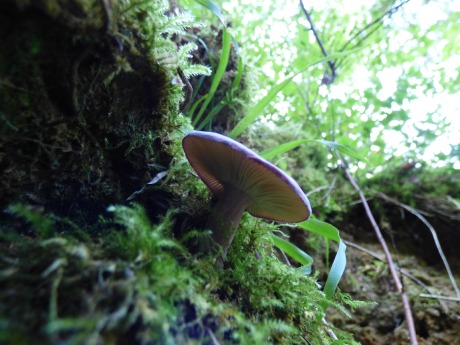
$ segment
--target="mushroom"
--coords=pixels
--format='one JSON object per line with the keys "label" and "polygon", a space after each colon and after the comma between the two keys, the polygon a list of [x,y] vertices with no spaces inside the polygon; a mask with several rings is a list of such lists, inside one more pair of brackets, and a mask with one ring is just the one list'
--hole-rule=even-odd
{"label": "mushroom", "polygon": [[216,133],[197,131],[192,131],[183,138],[182,145],[186,156],[192,167],[218,200],[210,214],[207,223],[207,228],[212,230],[214,241],[220,245],[225,256],[239,225],[242,215],[245,210],[254,216],[270,220],[288,222],[300,222],[309,218],[311,214],[311,206],[306,196],[297,183],[289,176],[277,167],[259,156],[253,151],[232,139]]}

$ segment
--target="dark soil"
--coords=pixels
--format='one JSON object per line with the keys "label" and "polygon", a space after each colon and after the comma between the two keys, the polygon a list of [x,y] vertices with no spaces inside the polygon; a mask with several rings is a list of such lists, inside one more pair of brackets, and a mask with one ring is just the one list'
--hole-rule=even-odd
{"label": "dark soil", "polygon": [[[420,294],[447,296],[458,298],[429,230],[423,223],[412,215],[399,212],[395,206],[385,207],[385,213],[392,214],[391,221],[381,226],[395,262],[403,270],[402,279],[405,290],[409,296],[419,344],[460,344],[460,302],[425,297]],[[342,231],[342,237],[348,241],[346,274],[340,286],[342,290],[350,294],[353,299],[377,302],[375,306],[361,308],[355,311],[350,319],[345,319],[341,316],[329,315],[333,324],[350,332],[364,345],[395,344],[410,344],[401,299],[395,291],[393,281],[387,265],[375,257],[384,258],[384,254],[364,212],[354,211],[362,214],[353,220],[353,224],[361,225],[344,227],[349,233]],[[460,243],[458,239],[459,230],[458,213],[454,212],[452,217],[448,220],[439,216],[427,217],[429,221],[435,228],[448,262],[457,281],[460,275],[460,255],[455,248]],[[356,243],[372,253],[367,253],[355,247]]]}

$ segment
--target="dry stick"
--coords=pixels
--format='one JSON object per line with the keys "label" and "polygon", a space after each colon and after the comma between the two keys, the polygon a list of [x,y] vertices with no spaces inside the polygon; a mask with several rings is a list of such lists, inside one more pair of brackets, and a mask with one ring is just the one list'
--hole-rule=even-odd
{"label": "dry stick", "polygon": [[[343,52],[356,38],[361,37],[351,48],[352,49],[358,46],[374,32],[381,26],[383,25],[383,19],[387,16],[392,16],[396,12],[403,6],[411,0],[404,0],[400,4],[396,6],[391,8],[380,16],[368,24],[353,35],[344,45],[338,52]],[[379,25],[368,33],[363,36],[362,34],[369,29],[375,25]]]}
{"label": "dry stick", "polygon": [[401,281],[394,264],[392,257],[385,240],[375,220],[365,197],[359,186],[351,175],[342,157],[339,152],[335,152],[342,163],[342,167],[348,179],[352,185],[357,191],[362,201],[367,215],[373,227],[379,241],[385,254],[387,260],[388,266],[396,286],[396,291],[400,294],[402,302],[410,338],[411,345],[418,345],[412,313],[410,306],[408,297],[403,288]]}
{"label": "dry stick", "polygon": [[278,248],[278,249],[281,254],[283,261],[288,267],[292,267],[292,266],[284,251]]}
{"label": "dry stick", "polygon": [[436,232],[432,225],[418,212],[414,209],[409,206],[402,203],[378,191],[377,196],[398,206],[406,210],[416,216],[420,220],[424,223],[431,232],[435,245],[443,262],[455,291],[457,298],[460,298],[460,291],[455,279],[451,270],[448,262],[442,249]]}
{"label": "dry stick", "polygon": [[213,333],[210,328],[207,327],[206,330],[208,334],[208,335],[210,338],[213,345],[220,345],[219,341],[217,339]]}
{"label": "dry stick", "polygon": [[[436,296],[432,291],[429,286],[428,286],[419,279],[404,269],[399,267],[396,267],[397,270],[408,278],[412,280],[426,290],[429,294],[420,294],[421,297],[429,296],[433,298]],[[372,251],[353,242],[348,241],[341,239],[347,246],[347,247],[351,247],[359,250],[373,257],[382,262],[388,263],[386,260],[376,253]],[[440,299],[439,302],[444,312],[448,313],[448,308]]]}
{"label": "dry stick", "polygon": [[[310,25],[311,31],[312,31],[319,46],[324,56],[327,58],[328,54],[320,38],[314,25],[310,15],[304,6],[303,2],[304,1],[300,0],[300,4],[303,11]],[[331,77],[332,81],[334,81],[336,77],[336,67],[334,62],[332,61],[328,61],[327,63],[329,66],[331,70]]]}
{"label": "dry stick", "polygon": [[322,322],[327,328],[326,327],[326,332],[334,341],[338,340],[338,338],[330,327],[325,318],[323,316],[322,321]]}
{"label": "dry stick", "polygon": [[179,68],[178,66],[177,71],[182,82],[185,86],[185,89],[186,93],[185,98],[179,109],[180,112],[183,112],[190,102],[193,94],[193,88],[189,81],[180,67]]}
{"label": "dry stick", "polygon": [[451,297],[447,296],[436,295],[426,294],[420,294],[419,297],[433,298],[437,299],[441,301],[442,300],[446,300],[451,301],[460,302],[460,298]]}

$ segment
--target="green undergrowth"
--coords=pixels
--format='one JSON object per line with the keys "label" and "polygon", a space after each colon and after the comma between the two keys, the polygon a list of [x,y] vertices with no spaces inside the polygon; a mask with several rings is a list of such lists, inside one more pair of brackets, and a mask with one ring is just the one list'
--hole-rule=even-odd
{"label": "green undergrowth", "polygon": [[[314,277],[305,276],[300,270],[285,265],[276,258],[268,233],[274,226],[246,216],[230,250],[224,270],[220,269],[215,259],[191,254],[182,241],[173,237],[172,232],[175,213],[170,211],[158,224],[152,224],[141,206],[135,204],[129,207],[115,206],[109,208],[113,216],[102,218],[90,229],[80,229],[67,220],[48,215],[43,215],[22,206],[14,206],[10,210],[27,229],[28,236],[2,229],[0,240],[2,255],[0,262],[0,343],[5,344],[186,344],[267,344],[271,343],[292,344],[352,344],[351,336],[335,330],[341,341],[334,341],[328,336],[322,320],[326,313],[319,305],[334,307],[346,316],[344,307],[325,298]],[[192,236],[205,236],[197,230]]]}
{"label": "green undergrowth", "polygon": [[435,168],[427,164],[420,162],[406,162],[396,158],[394,161],[390,163],[382,170],[371,178],[365,181],[364,187],[376,190],[380,189],[388,195],[397,197],[402,202],[409,204],[415,203],[417,197],[435,198],[449,195],[453,198],[460,198],[460,173],[458,169],[457,170],[450,166]]}

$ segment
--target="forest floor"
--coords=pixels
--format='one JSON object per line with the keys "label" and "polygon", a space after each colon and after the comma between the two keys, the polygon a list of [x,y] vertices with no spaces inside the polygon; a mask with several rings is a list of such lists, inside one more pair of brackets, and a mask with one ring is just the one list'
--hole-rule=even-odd
{"label": "forest floor", "polygon": [[[351,318],[345,318],[341,315],[330,315],[330,319],[333,324],[351,333],[364,345],[395,344],[409,344],[407,327],[404,321],[404,313],[400,297],[395,291],[393,282],[387,265],[375,257],[384,258],[383,250],[377,242],[357,242],[355,237],[341,233],[348,244],[347,255],[347,268],[345,276],[340,286],[343,291],[349,293],[353,299],[376,302],[375,306],[369,306],[358,309],[353,312]],[[460,302],[448,301],[435,298],[422,297],[421,294],[426,294],[456,297],[454,290],[445,268],[441,263],[434,265],[415,255],[400,252],[393,257],[398,266],[403,268],[403,273],[409,273],[414,279],[410,278],[403,274],[402,279],[405,290],[409,296],[419,343],[423,345],[434,344],[460,344]],[[449,257],[449,263],[454,275],[458,279],[460,272],[460,261],[458,257]],[[354,243],[366,249],[368,253],[355,247]]]}

